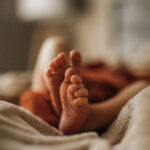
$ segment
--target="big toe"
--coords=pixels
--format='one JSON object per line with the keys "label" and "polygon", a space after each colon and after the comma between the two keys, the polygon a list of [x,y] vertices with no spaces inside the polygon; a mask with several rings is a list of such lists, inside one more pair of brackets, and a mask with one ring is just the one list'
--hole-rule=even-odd
{"label": "big toe", "polygon": [[76,67],[80,67],[81,63],[81,59],[82,61],[80,53],[76,50],[72,50],[70,53],[70,61],[72,66]]}

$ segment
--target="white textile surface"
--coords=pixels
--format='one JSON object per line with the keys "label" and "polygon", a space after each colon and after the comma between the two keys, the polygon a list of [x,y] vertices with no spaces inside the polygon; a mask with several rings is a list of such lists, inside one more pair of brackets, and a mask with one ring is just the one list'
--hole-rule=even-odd
{"label": "white textile surface", "polygon": [[150,124],[150,87],[147,87],[140,92],[128,102],[125,106],[121,111],[117,118],[111,125],[105,133],[99,137],[96,133],[92,132],[85,133],[68,136],[65,136],[60,132],[56,129],[50,126],[29,112],[18,106],[4,101],[0,101],[0,150],[10,150],[8,149],[16,150],[51,150],[49,149],[58,150],[149,150],[150,148],[150,128],[149,130]]}

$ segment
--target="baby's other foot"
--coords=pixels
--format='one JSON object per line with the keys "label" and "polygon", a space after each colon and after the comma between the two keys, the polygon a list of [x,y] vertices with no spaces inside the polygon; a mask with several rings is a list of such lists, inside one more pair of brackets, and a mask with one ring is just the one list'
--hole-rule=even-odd
{"label": "baby's other foot", "polygon": [[49,89],[50,93],[51,101],[53,107],[57,115],[60,116],[61,114],[62,109],[61,108],[60,96],[59,92],[60,86],[64,78],[64,75],[65,71],[69,66],[69,62],[67,57],[65,53],[60,53],[57,57],[53,59],[53,60],[49,65],[48,69],[46,71],[47,81],[47,85]]}

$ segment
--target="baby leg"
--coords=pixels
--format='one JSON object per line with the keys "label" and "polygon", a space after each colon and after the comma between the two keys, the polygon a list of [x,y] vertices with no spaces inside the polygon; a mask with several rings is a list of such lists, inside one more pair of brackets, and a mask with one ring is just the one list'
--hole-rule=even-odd
{"label": "baby leg", "polygon": [[68,42],[65,38],[61,37],[50,37],[52,38],[48,38],[44,43],[43,46],[42,46],[37,59],[33,73],[32,81],[31,90],[35,91],[48,90],[46,82],[45,70],[50,61],[52,61],[54,57],[56,57],[58,53],[63,52],[63,51],[68,54],[70,50],[70,46]]}

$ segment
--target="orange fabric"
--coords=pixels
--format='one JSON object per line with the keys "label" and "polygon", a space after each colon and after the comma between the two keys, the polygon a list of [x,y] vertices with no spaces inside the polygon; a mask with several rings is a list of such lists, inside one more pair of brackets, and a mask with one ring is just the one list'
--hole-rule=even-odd
{"label": "orange fabric", "polygon": [[[132,75],[129,71],[125,70],[112,70],[104,65],[103,63],[95,63],[97,64],[88,65],[83,67],[82,71],[83,77],[83,81],[85,85],[89,92],[89,102],[91,103],[103,101],[113,96],[119,92],[119,90],[120,90],[129,84],[135,81],[140,79],[144,79],[149,80],[149,75],[136,77]],[[20,96],[20,105],[29,110],[36,115],[45,121],[52,125],[57,126],[59,120],[54,111],[53,110],[50,99],[49,92],[45,91],[38,92],[28,91],[27,91]]]}
{"label": "orange fabric", "polygon": [[128,71],[126,70],[113,70],[107,67],[102,63],[98,63],[96,64],[88,65],[83,67],[83,80],[85,85],[89,92],[89,101],[92,102],[90,103],[103,101],[113,96],[119,92],[119,90],[120,90],[125,87],[129,84],[138,79],[134,76]]}
{"label": "orange fabric", "polygon": [[53,110],[51,103],[50,104],[49,92],[45,91],[37,92],[30,91],[28,91],[26,92],[22,94],[21,93],[20,100],[20,105],[29,110],[34,114],[39,117],[43,120],[52,125],[57,127],[58,122],[59,120],[54,111]]}

